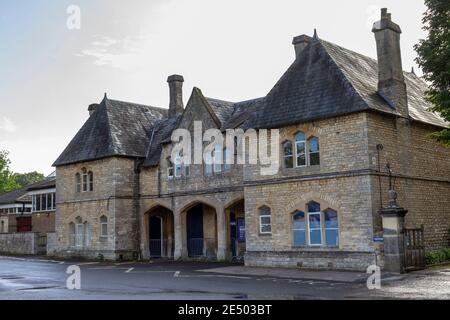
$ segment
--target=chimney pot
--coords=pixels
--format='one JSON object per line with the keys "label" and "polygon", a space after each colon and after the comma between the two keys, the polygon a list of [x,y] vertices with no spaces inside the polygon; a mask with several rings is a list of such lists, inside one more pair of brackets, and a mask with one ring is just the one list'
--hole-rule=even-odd
{"label": "chimney pot", "polygon": [[170,75],[167,81],[169,85],[170,93],[169,116],[170,117],[174,117],[179,114],[183,113],[184,108],[182,87],[183,87],[184,80],[183,76],[179,75]]}

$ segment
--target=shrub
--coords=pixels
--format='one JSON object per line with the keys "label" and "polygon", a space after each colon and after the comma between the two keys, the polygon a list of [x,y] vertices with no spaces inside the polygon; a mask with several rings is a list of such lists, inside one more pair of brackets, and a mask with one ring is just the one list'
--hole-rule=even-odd
{"label": "shrub", "polygon": [[449,261],[450,261],[450,248],[449,248],[438,250],[426,252],[425,258],[426,260],[426,264],[430,265],[444,262]]}

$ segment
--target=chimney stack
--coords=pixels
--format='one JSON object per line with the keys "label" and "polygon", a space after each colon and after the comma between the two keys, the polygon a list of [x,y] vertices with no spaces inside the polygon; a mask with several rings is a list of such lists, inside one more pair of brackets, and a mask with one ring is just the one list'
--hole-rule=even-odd
{"label": "chimney stack", "polygon": [[90,117],[96,110],[99,106],[99,104],[92,104],[91,105],[90,104],[88,108],[89,114]]}
{"label": "chimney stack", "polygon": [[372,31],[375,35],[376,40],[378,63],[378,93],[388,102],[390,106],[394,108],[404,117],[408,117],[407,95],[405,82],[404,78],[401,58],[400,39],[401,30],[399,26],[392,21],[390,12],[388,14],[386,7],[381,10],[381,20],[374,23]]}
{"label": "chimney stack", "polygon": [[293,44],[295,48],[296,58],[297,59],[301,53],[308,44],[312,42],[313,39],[310,37],[306,35],[301,35],[296,37],[295,37],[292,44]]}
{"label": "chimney stack", "polygon": [[184,80],[183,76],[179,75],[172,75],[167,80],[169,84],[170,94],[169,117],[174,117],[179,114],[183,113],[184,107],[183,101],[182,90]]}

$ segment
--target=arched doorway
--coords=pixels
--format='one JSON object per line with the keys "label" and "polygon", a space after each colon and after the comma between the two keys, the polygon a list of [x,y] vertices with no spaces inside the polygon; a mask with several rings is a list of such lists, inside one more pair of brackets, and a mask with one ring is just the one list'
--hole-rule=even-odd
{"label": "arched doorway", "polygon": [[145,216],[146,240],[149,256],[152,258],[172,258],[174,254],[174,219],[172,211],[162,206],[158,206],[148,212]]}
{"label": "arched doorway", "polygon": [[164,242],[163,233],[163,221],[162,217],[158,216],[151,216],[149,220],[149,234],[150,238],[149,241],[150,257],[162,257],[163,253],[163,246]]}
{"label": "arched doorway", "polygon": [[204,257],[213,259],[217,257],[217,223],[216,210],[212,207],[202,203],[198,203],[186,211],[186,229],[187,251],[187,255],[191,258]]}

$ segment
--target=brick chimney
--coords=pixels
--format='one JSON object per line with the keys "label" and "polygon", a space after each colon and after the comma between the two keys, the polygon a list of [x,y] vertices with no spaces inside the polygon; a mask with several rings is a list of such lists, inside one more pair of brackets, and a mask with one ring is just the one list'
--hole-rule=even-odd
{"label": "brick chimney", "polygon": [[183,113],[184,107],[183,101],[182,90],[184,80],[183,76],[179,75],[172,75],[167,80],[169,84],[170,94],[169,117],[174,117],[179,114]]}
{"label": "brick chimney", "polygon": [[303,50],[308,44],[312,42],[313,39],[310,37],[306,35],[301,35],[294,38],[292,43],[294,46],[296,55],[296,59],[297,59]]}
{"label": "brick chimney", "polygon": [[381,20],[374,23],[372,31],[375,35],[376,40],[378,63],[378,93],[388,102],[390,106],[394,108],[404,117],[408,117],[408,111],[406,87],[404,78],[401,57],[400,40],[401,28],[391,20],[391,14],[387,12],[386,7],[381,10]]}

